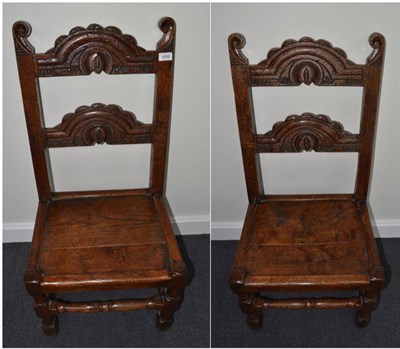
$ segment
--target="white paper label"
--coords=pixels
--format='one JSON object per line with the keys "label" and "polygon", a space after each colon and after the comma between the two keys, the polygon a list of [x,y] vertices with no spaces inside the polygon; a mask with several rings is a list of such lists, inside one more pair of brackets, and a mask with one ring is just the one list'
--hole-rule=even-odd
{"label": "white paper label", "polygon": [[160,53],[159,54],[159,61],[172,61],[173,57],[173,53],[171,52],[162,52]]}

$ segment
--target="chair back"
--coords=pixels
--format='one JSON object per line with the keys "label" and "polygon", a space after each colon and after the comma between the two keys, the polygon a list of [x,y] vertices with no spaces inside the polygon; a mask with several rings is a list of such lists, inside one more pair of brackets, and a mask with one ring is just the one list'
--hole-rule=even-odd
{"label": "chair back", "polygon": [[[369,42],[373,49],[372,53],[367,57],[365,64],[356,64],[348,59],[346,53],[325,40],[315,40],[306,36],[297,41],[289,39],[283,42],[281,47],[270,49],[266,58],[257,64],[250,64],[242,51],[245,45],[245,39],[243,35],[236,33],[229,35],[228,44],[238,123],[248,196],[250,202],[254,202],[264,195],[260,166],[259,153],[272,152],[298,152],[305,151],[328,152],[358,152],[358,162],[354,196],[355,200],[367,200],[371,171],[375,133],[385,50],[385,39],[380,33],[370,34]],[[259,135],[256,130],[252,93],[252,87],[273,86],[299,86],[303,83],[307,85],[344,87],[351,86],[363,86],[363,93],[359,134],[353,134],[345,130],[342,124],[325,115],[306,112],[299,115],[291,115],[273,125],[272,129],[265,133]]]}
{"label": "chair back", "polygon": [[[97,144],[123,144],[152,143],[149,191],[154,195],[163,195],[165,188],[165,182],[173,86],[175,37],[176,27],[173,18],[163,17],[158,24],[163,33],[154,50],[149,51],[139,46],[134,36],[122,33],[120,29],[110,26],[104,28],[97,24],[92,24],[87,27],[76,27],[70,30],[69,34],[58,37],[53,47],[45,53],[36,54],[35,49],[28,40],[31,33],[31,25],[21,20],[13,25],[13,33],[20,83],[38,193],[40,200],[49,200],[55,195],[48,148],[86,146]],[[88,75],[94,72],[98,74],[102,72],[109,74],[155,74],[155,82],[153,119],[151,124],[146,124],[138,120],[132,112],[123,110],[120,106],[97,103],[87,106],[80,106],[75,111],[64,116],[59,124],[53,127],[45,127],[40,92],[40,78]]]}

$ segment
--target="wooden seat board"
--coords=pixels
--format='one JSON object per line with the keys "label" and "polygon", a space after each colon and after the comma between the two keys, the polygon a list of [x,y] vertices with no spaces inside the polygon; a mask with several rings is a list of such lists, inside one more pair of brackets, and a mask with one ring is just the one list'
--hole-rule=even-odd
{"label": "wooden seat board", "polygon": [[[53,281],[59,277],[59,282],[69,282],[73,281],[72,275],[83,274],[101,274],[107,279],[107,272],[114,277],[115,273],[128,272],[146,277],[146,271],[165,271],[168,275],[169,267],[169,261],[167,248],[154,198],[148,195],[132,195],[128,196],[81,198],[60,200],[52,202],[48,207],[47,219],[45,223],[45,232],[41,250],[40,263],[43,273],[47,276],[53,275]],[[98,260],[103,261],[99,265]],[[119,209],[124,206],[124,210]]]}
{"label": "wooden seat board", "polygon": [[114,290],[132,288],[162,287],[165,283],[171,281],[171,274],[165,270],[149,270],[147,271],[130,271],[107,273],[74,274],[56,275],[44,275],[41,284],[45,292],[74,292],[103,290],[105,286],[109,290]]}
{"label": "wooden seat board", "polygon": [[253,221],[251,225],[250,240],[247,250],[247,256],[245,266],[248,277],[257,276],[267,277],[268,283],[281,283],[281,278],[274,278],[274,276],[302,276],[302,283],[311,284],[315,283],[315,278],[307,278],[307,276],[348,275],[359,275],[363,281],[364,274],[368,272],[368,256],[365,245],[358,204],[350,200],[334,200],[286,201],[277,201],[258,203]]}
{"label": "wooden seat board", "polygon": [[362,241],[364,237],[362,226],[359,216],[358,203],[349,200],[325,201],[320,201],[283,201],[265,202],[258,205],[252,228],[251,244],[301,244],[320,243],[341,242]]}
{"label": "wooden seat board", "polygon": [[364,273],[368,271],[368,256],[366,252],[364,243],[360,242],[353,242],[351,243],[304,244],[298,245],[261,245],[249,247],[247,252],[246,269],[248,274],[259,275],[337,275],[360,274]]}
{"label": "wooden seat board", "polygon": [[[47,219],[45,225],[46,232],[42,250],[49,250],[57,248],[68,248],[122,245],[127,244],[161,243],[165,241],[154,200],[151,196],[139,195],[133,196],[81,199],[72,199],[55,201],[49,206]],[[124,210],[119,209],[124,206]]]}
{"label": "wooden seat board", "polygon": [[[56,275],[69,274],[83,274],[103,272],[112,273],[116,271],[122,271],[131,270],[135,271],[168,269],[168,264],[166,246],[163,242],[155,244],[147,244],[145,249],[140,245],[122,245],[81,248],[47,250],[42,252],[41,259],[41,266],[44,273],[48,275],[52,274]],[[103,263],[97,263],[100,259]]]}

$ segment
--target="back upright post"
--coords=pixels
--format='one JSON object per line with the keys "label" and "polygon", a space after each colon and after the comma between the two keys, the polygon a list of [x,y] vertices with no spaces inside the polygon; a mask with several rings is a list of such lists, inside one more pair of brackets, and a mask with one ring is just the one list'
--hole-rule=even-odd
{"label": "back upright post", "polygon": [[355,192],[355,200],[366,201],[368,194],[372,167],[373,153],[376,125],[379,104],[381,81],[382,77],[385,48],[385,39],[380,33],[372,33],[369,38],[369,43],[375,49],[367,59],[365,70],[365,82],[363,91],[359,146],[358,163]]}
{"label": "back upright post", "polygon": [[236,109],[240,138],[244,168],[248,197],[250,203],[255,203],[264,192],[261,174],[259,155],[256,151],[255,146],[256,129],[252,95],[250,80],[250,76],[247,57],[240,51],[245,45],[245,40],[244,36],[238,33],[234,33],[229,36],[228,40],[228,44],[230,59],[232,76],[235,98]]}
{"label": "back upright post", "polygon": [[42,110],[40,91],[37,74],[37,65],[34,59],[35,49],[27,39],[31,33],[31,27],[29,23],[22,21],[14,23],[13,30],[13,35],[17,61],[19,74],[21,91],[23,99],[26,123],[28,132],[35,177],[39,200],[50,200],[52,191],[54,191],[48,150],[45,146],[44,135],[43,137],[44,120]]}
{"label": "back upright post", "polygon": [[157,44],[158,60],[157,70],[155,80],[154,108],[153,115],[153,136],[151,162],[150,189],[152,194],[156,196],[164,195],[165,189],[168,153],[171,108],[172,106],[172,99],[175,52],[175,36],[176,26],[174,20],[168,17],[164,17],[159,22],[159,28],[165,33]]}

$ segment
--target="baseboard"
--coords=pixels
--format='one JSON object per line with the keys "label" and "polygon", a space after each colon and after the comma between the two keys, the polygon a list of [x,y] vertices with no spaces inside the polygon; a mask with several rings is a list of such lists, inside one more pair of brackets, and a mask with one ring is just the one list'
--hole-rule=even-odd
{"label": "baseboard", "polygon": [[176,235],[191,235],[210,234],[210,216],[205,215],[197,216],[178,216],[171,219],[172,226]]}
{"label": "baseboard", "polygon": [[24,242],[31,241],[32,239],[34,223],[3,223],[3,243],[16,242]]}
{"label": "baseboard", "polygon": [[[211,224],[211,240],[238,240],[240,237],[243,224],[242,222],[216,222]],[[400,238],[400,220],[377,220],[373,226],[374,233],[375,237],[386,238]]]}
{"label": "baseboard", "polygon": [[211,225],[211,240],[239,240],[240,238],[241,232],[242,230],[243,222],[213,222]]}
{"label": "baseboard", "polygon": [[[175,235],[189,235],[210,234],[210,220],[209,216],[203,215],[199,215],[197,216],[179,216],[172,219],[172,224]],[[33,229],[34,227],[34,223],[3,223],[3,243],[20,242],[27,242],[32,240]]]}

